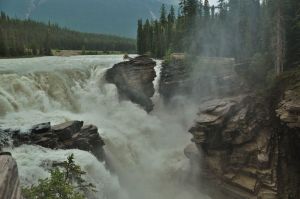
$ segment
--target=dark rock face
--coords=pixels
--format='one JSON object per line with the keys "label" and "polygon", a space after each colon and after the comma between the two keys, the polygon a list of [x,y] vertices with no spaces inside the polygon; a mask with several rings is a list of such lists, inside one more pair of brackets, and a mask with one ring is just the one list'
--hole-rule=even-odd
{"label": "dark rock face", "polygon": [[88,151],[93,153],[98,159],[103,159],[103,150],[104,142],[100,136],[97,127],[92,125],[86,125],[84,126],[82,121],[71,121],[57,125],[51,126],[50,123],[39,124],[34,126],[29,133],[25,134],[24,133],[14,132],[12,137],[14,144],[16,147],[23,144],[27,144],[38,145],[46,148],[57,149],[78,149]]}
{"label": "dark rock face", "polygon": [[[279,198],[288,199],[300,198],[300,158],[299,154],[300,148],[300,76],[287,75],[285,78],[279,80],[277,85],[273,88],[268,97],[261,97],[256,94],[252,94],[234,95],[230,97],[216,98],[212,100],[202,103],[197,117],[193,126],[190,130],[193,136],[193,141],[198,149],[203,154],[201,163],[203,175],[209,178],[213,178],[219,182],[219,186],[229,198],[249,199],[247,198],[271,199],[275,199]],[[190,145],[185,152],[186,156],[191,159],[197,159],[198,154]]]}
{"label": "dark rock face", "polygon": [[205,154],[204,160],[206,171],[222,180],[231,196],[238,195],[242,198],[254,197],[269,198],[276,198],[277,193],[276,158],[277,144],[273,143],[272,136],[274,135],[268,114],[268,110],[261,101],[249,95],[242,95],[234,97],[218,99],[210,101],[201,105],[200,111],[194,125],[190,130],[194,137],[192,140]]}
{"label": "dark rock face", "polygon": [[137,104],[141,105],[149,113],[153,108],[153,104],[151,98],[154,94],[155,90],[154,89],[153,80],[155,79],[156,75],[154,68],[156,66],[156,62],[149,58],[145,56],[140,56],[128,61],[122,62],[113,66],[112,68],[108,70],[106,74],[106,78],[107,82],[115,84],[118,90],[121,99],[128,99]]}
{"label": "dark rock face", "polygon": [[177,95],[181,95],[191,97],[197,99],[225,96],[229,96],[235,93],[241,92],[243,86],[235,70],[234,61],[233,59],[225,58],[214,58],[194,57],[189,62],[183,54],[172,54],[170,60],[163,62],[161,72],[161,76],[159,88],[159,91],[161,95],[167,102]]}
{"label": "dark rock face", "polygon": [[17,165],[15,160],[13,159],[9,153],[5,152],[1,153],[0,154],[0,198],[7,199],[22,199],[19,178]]}
{"label": "dark rock face", "polygon": [[277,120],[277,125],[274,126],[278,129],[279,143],[279,160],[280,164],[278,165],[279,181],[279,187],[281,195],[281,198],[300,198],[300,154],[299,156],[300,148],[300,70],[296,71],[293,71],[282,76],[276,87],[280,89],[277,90],[278,102],[274,106],[276,113],[275,113]]}

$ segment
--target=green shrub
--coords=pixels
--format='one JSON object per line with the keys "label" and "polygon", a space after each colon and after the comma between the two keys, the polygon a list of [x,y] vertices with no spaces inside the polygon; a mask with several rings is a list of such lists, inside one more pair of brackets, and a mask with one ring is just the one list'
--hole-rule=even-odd
{"label": "green shrub", "polygon": [[88,183],[81,177],[87,173],[82,171],[80,166],[75,164],[74,159],[74,155],[72,154],[66,159],[68,160],[58,164],[55,168],[51,170],[49,178],[39,180],[37,185],[33,185],[30,187],[26,187],[22,189],[23,194],[24,198],[29,199],[84,199],[85,197],[83,193],[90,191],[95,191],[95,187],[92,183]]}

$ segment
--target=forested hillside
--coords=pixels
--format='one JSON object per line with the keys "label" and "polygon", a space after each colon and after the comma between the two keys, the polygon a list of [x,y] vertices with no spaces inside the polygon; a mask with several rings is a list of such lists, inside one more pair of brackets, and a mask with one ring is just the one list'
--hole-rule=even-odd
{"label": "forested hillside", "polygon": [[180,12],[177,17],[173,8],[169,10],[163,5],[161,9],[161,15],[159,20],[147,20],[144,22],[139,19],[138,26],[137,48],[140,54],[150,53],[154,57],[162,57],[172,52],[186,52],[193,55],[220,57],[233,57],[240,62],[248,61],[254,58],[262,62],[275,65],[277,74],[283,71],[283,67],[288,68],[299,65],[300,55],[300,0],[289,0],[285,1],[277,0],[231,0],[227,1],[223,0],[219,0],[218,6],[211,6],[208,0],[203,1],[191,0],[180,0]]}
{"label": "forested hillside", "polygon": [[141,18],[145,19],[147,18],[159,16],[159,8],[162,2],[168,4],[177,3],[176,0],[1,0],[0,5],[1,9],[11,16],[17,16],[18,18],[25,19],[29,18],[35,20],[46,23],[49,21],[57,23],[61,26],[70,28],[70,29],[83,32],[99,33],[118,35],[132,38],[136,37],[136,19]]}
{"label": "forested hillside", "polygon": [[135,40],[119,37],[100,34],[83,33],[70,30],[66,28],[62,28],[55,24],[50,23],[46,24],[29,20],[22,20],[10,18],[2,11],[0,19],[0,57],[20,56],[29,55],[51,55],[51,49],[76,50],[80,50],[85,49],[89,50],[110,51],[114,51],[135,52]]}

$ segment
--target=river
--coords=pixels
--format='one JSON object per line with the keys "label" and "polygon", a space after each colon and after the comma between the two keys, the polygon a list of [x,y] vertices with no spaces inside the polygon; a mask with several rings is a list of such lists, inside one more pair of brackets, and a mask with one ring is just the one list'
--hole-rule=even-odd
{"label": "river", "polygon": [[[99,129],[99,133],[106,143],[105,152],[113,169],[109,169],[104,162],[99,162],[94,156],[87,152],[76,150],[51,150],[36,146],[25,146],[7,148],[17,160],[22,186],[27,186],[34,183],[39,179],[49,176],[49,166],[52,161],[64,161],[69,154],[74,153],[76,162],[87,172],[87,179],[96,185],[97,192],[89,198],[106,199],[209,199],[199,191],[197,180],[190,180],[196,176],[197,169],[191,167],[188,160],[183,154],[184,149],[190,142],[191,137],[187,132],[193,121],[196,109],[183,103],[180,107],[165,108],[160,99],[157,91],[154,96],[155,108],[149,115],[140,107],[128,101],[119,101],[117,90],[114,85],[106,83],[103,78],[106,70],[122,60],[122,55],[104,55],[102,56],[46,57],[21,59],[0,59],[0,127],[5,128],[20,128],[25,131],[32,125],[49,121],[53,124],[61,123],[70,120],[81,120],[88,124],[95,124]],[[158,76],[154,82],[156,90],[158,86],[160,63],[159,61],[156,70]]]}

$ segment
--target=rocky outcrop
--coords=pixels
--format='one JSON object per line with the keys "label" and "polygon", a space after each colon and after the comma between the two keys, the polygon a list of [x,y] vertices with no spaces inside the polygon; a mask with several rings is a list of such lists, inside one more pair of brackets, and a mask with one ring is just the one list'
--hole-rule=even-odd
{"label": "rocky outcrop", "polygon": [[153,104],[151,98],[154,94],[155,90],[154,89],[153,80],[155,79],[156,75],[154,68],[156,66],[156,62],[149,58],[145,56],[139,56],[129,61],[122,62],[113,66],[111,69],[107,70],[106,77],[107,82],[115,84],[118,90],[121,99],[128,99],[135,103],[141,105],[149,113],[153,108]]}
{"label": "rocky outcrop", "polygon": [[159,92],[162,97],[167,101],[177,94],[184,95],[190,94],[192,89],[191,86],[191,82],[192,84],[191,78],[189,78],[191,71],[191,69],[185,61],[185,56],[182,54],[172,54],[170,60],[162,62],[161,74],[159,88]]}
{"label": "rocky outcrop", "polygon": [[278,168],[279,178],[279,187],[281,195],[281,198],[291,198],[293,199],[300,198],[300,158],[299,154],[300,150],[300,70],[292,71],[282,75],[277,82],[276,89],[273,95],[277,96],[277,103],[274,104],[274,109],[276,109],[275,115],[277,119],[277,125],[273,124],[277,128],[279,139],[279,164]]}
{"label": "rocky outcrop", "polygon": [[159,91],[161,95],[167,102],[177,95],[181,95],[195,98],[196,101],[202,98],[218,97],[231,95],[235,93],[239,93],[242,89],[243,85],[235,71],[234,60],[227,58],[219,58],[197,57],[186,59],[185,55],[181,54],[172,54],[169,60],[163,62],[162,65]]}
{"label": "rocky outcrop", "polygon": [[192,140],[204,154],[204,168],[206,168],[206,172],[210,173],[222,181],[224,189],[233,197],[248,198],[248,197],[275,198],[277,193],[276,157],[277,145],[272,138],[274,135],[268,114],[268,110],[261,101],[250,95],[241,95],[229,98],[216,99],[202,104],[194,126],[189,131],[194,135]]}
{"label": "rocky outcrop", "polygon": [[18,171],[18,170],[16,162],[11,156],[11,154],[6,152],[2,152],[1,154],[0,152],[0,198],[7,199],[22,199]]}
{"label": "rocky outcrop", "polygon": [[99,159],[103,159],[103,150],[104,142],[100,136],[97,127],[93,125],[82,125],[85,124],[81,121],[70,121],[68,122],[51,126],[51,123],[46,123],[40,124],[33,126],[31,130],[27,133],[21,133],[17,131],[12,132],[12,137],[14,146],[16,147],[23,144],[38,145],[46,148],[57,149],[78,149],[87,151],[91,152]]}
{"label": "rocky outcrop", "polygon": [[[295,199],[300,197],[300,138],[299,134],[300,130],[300,75],[294,72],[282,76],[270,93],[263,96],[256,94],[251,94],[235,95],[228,97],[217,98],[202,103],[193,127],[190,130],[193,136],[192,140],[200,152],[202,152],[202,160],[199,162],[202,166],[202,176],[211,179],[215,180],[228,198],[235,198],[244,199],[248,198],[271,199],[283,198],[284,199]],[[189,146],[185,151],[186,156],[192,160],[199,159],[197,151],[193,147]]]}

